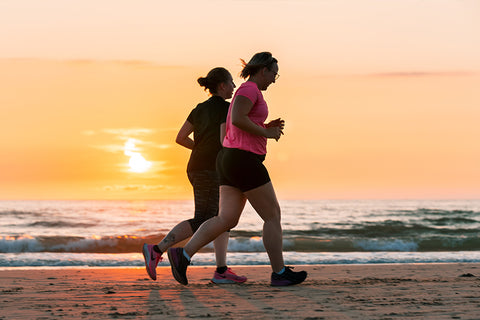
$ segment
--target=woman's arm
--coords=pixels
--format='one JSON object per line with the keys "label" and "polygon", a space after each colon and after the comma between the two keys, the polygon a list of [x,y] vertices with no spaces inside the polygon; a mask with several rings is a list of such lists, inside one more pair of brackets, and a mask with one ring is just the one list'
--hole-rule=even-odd
{"label": "woman's arm", "polygon": [[232,115],[231,113],[232,124],[241,129],[252,134],[269,138],[273,138],[278,140],[283,133],[282,126],[271,126],[267,128],[264,128],[252,122],[248,116],[248,114],[253,106],[251,100],[246,97],[238,95],[235,99],[232,108]]}
{"label": "woman's arm", "polygon": [[187,119],[179,131],[176,138],[176,143],[177,143],[189,149],[193,149],[193,148],[195,144],[194,141],[188,136],[193,132],[194,128],[193,126]]}
{"label": "woman's arm", "polygon": [[220,126],[220,142],[223,147],[223,143],[226,133],[226,123],[222,123]]}

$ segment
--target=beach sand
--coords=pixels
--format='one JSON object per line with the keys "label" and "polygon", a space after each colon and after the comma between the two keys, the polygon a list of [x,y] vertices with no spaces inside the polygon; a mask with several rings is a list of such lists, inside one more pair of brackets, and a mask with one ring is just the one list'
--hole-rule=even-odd
{"label": "beach sand", "polygon": [[143,268],[94,268],[8,269],[0,271],[0,319],[174,319],[197,318],[228,319],[455,319],[480,319],[480,264],[403,264],[381,265],[322,265],[296,266],[296,270],[306,269],[310,274],[305,283],[290,287],[270,287],[270,266],[233,266],[234,271],[250,278],[245,284],[216,285],[209,282],[214,270],[212,266],[191,266],[188,271],[189,285],[185,286],[179,284],[172,278],[169,267],[158,267],[158,281],[151,281]]}

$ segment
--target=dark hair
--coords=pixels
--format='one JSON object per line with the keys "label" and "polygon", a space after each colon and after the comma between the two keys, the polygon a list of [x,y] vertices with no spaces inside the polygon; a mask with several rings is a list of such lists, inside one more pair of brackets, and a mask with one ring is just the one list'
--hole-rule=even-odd
{"label": "dark hair", "polygon": [[208,89],[211,94],[216,94],[217,92],[217,88],[220,83],[228,82],[230,80],[231,76],[230,72],[226,69],[222,67],[216,67],[209,72],[206,77],[201,77],[197,79],[198,84],[203,87],[204,87],[206,91]]}
{"label": "dark hair", "polygon": [[241,71],[240,76],[245,79],[250,76],[255,74],[263,68],[267,67],[270,71],[274,63],[275,64],[279,62],[275,59],[270,52],[261,52],[255,54],[247,64],[242,58],[241,61],[243,66],[243,70]]}

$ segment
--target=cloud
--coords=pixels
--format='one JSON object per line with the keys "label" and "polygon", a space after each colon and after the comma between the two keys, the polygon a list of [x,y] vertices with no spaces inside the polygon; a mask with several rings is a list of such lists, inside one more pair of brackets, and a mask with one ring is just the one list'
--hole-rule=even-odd
{"label": "cloud", "polygon": [[159,149],[167,149],[172,147],[174,145],[170,144],[153,144],[152,147]]}
{"label": "cloud", "polygon": [[140,191],[144,192],[149,191],[161,191],[170,189],[170,187],[165,185],[151,185],[135,184],[131,184],[129,185],[113,185],[105,186],[101,189],[104,191],[110,192],[125,191],[131,191],[129,192],[136,191]]}
{"label": "cloud", "polygon": [[157,62],[150,60],[139,60],[127,59],[123,60],[101,59],[55,59],[35,57],[3,57],[5,58],[0,58],[0,62],[15,63],[53,63],[66,64],[74,66],[85,66],[97,64],[109,64],[122,66],[136,68],[151,68],[172,69],[187,68],[187,66],[177,64],[173,65],[159,64]]}
{"label": "cloud", "polygon": [[[147,60],[110,60],[80,59],[73,59],[69,60],[48,60],[52,61],[74,65],[78,65],[80,66],[84,65],[103,64],[111,64],[125,67],[138,68],[146,68],[150,69],[154,68],[169,69],[174,69],[185,68],[185,66],[179,65],[161,65],[153,61]],[[34,59],[37,60],[46,60],[44,59]]]}
{"label": "cloud", "polygon": [[137,139],[136,138],[136,143],[141,145],[145,147],[159,149],[166,149],[170,148],[175,144],[161,144],[150,141],[140,141]]}
{"label": "cloud", "polygon": [[124,137],[128,136],[129,137],[142,136],[149,135],[155,133],[156,129],[144,128],[119,128],[115,129],[103,129],[102,132],[113,135],[118,135],[116,136]]}
{"label": "cloud", "polygon": [[142,128],[106,128],[98,131],[92,130],[85,130],[80,133],[86,136],[94,136],[102,133],[115,136],[115,140],[119,140],[123,143],[115,143],[104,145],[90,145],[93,148],[112,153],[125,153],[125,146],[130,146],[129,151],[136,152],[141,152],[145,148],[152,148],[164,150],[172,147],[174,144],[163,144],[144,140],[144,137],[160,132],[164,132],[176,130],[178,128],[164,128],[160,129]]}
{"label": "cloud", "polygon": [[430,77],[460,77],[473,76],[478,75],[478,72],[456,71],[440,71],[436,72],[424,71],[408,71],[406,72],[395,72],[375,73],[368,75],[374,77],[397,78],[409,78]]}
{"label": "cloud", "polygon": [[[90,147],[100,150],[112,153],[124,153],[125,151],[125,144],[110,144],[106,145],[90,145]],[[147,145],[150,147],[164,150],[165,149],[171,148],[174,146],[171,144],[157,144],[136,140],[136,145]],[[140,151],[140,148],[136,147],[136,150]]]}
{"label": "cloud", "polygon": [[123,153],[124,151],[124,145],[122,144],[112,144],[108,145],[96,145],[98,146],[93,145],[90,147],[97,149],[108,152],[115,153]]}

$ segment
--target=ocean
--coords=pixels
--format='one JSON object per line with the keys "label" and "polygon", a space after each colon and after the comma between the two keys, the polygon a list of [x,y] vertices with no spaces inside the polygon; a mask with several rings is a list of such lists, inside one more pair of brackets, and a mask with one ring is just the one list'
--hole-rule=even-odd
{"label": "ocean", "polygon": [[[287,265],[306,264],[351,264],[480,262],[480,200],[319,200],[297,201],[280,201],[282,216],[284,257]],[[75,267],[84,266],[135,267],[144,265],[141,249],[143,242],[156,243],[178,222],[193,217],[193,200],[181,201],[0,201],[0,268],[19,267]],[[261,239],[262,221],[248,203],[238,225],[230,233],[228,259],[229,265],[268,265],[269,261]],[[209,244],[193,257],[193,265],[214,265],[213,245]],[[168,266],[168,257],[160,265]]]}

